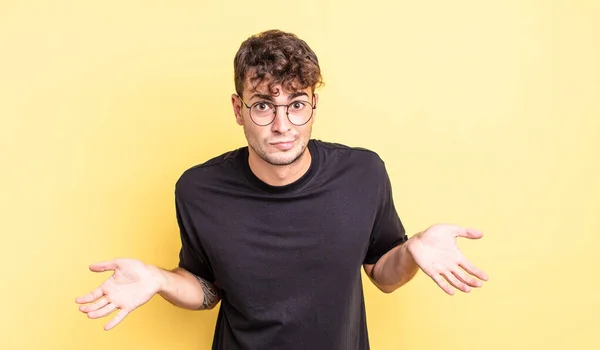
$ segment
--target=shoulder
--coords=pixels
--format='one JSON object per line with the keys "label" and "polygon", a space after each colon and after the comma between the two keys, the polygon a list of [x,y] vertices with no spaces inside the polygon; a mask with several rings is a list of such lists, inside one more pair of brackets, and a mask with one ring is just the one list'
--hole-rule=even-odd
{"label": "shoulder", "polygon": [[244,147],[226,152],[190,167],[184,170],[176,182],[175,188],[176,196],[181,197],[200,188],[216,187],[220,185],[220,182],[227,181],[227,179],[239,173],[238,159],[244,151]]}
{"label": "shoulder", "polygon": [[360,146],[352,146],[344,144],[319,140],[314,140],[316,146],[320,151],[320,156],[322,155],[325,163],[336,163],[339,165],[354,166],[362,168],[372,171],[385,171],[385,163],[376,151]]}

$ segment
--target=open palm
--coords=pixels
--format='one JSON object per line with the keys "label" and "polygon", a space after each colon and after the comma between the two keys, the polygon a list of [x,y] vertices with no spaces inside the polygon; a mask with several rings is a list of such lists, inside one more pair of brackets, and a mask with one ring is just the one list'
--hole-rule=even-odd
{"label": "open palm", "polygon": [[486,274],[471,263],[462,253],[457,246],[456,237],[462,237],[472,239],[476,239],[480,238],[484,235],[479,231],[446,224],[433,225],[427,230],[415,236],[411,243],[410,250],[413,257],[417,265],[443,289],[448,294],[453,295],[454,293],[452,286],[464,292],[469,292],[472,287],[481,287],[482,281],[487,281],[488,278]]}
{"label": "open palm", "polygon": [[97,288],[91,292],[75,299],[80,306],[79,310],[87,314],[89,318],[98,318],[107,316],[119,308],[119,311],[115,317],[105,325],[104,329],[109,330],[113,328],[125,318],[130,312],[149,301],[159,290],[160,285],[158,272],[150,266],[145,264],[140,261],[132,259],[118,259],[111,261],[98,263],[90,265],[90,270],[95,272],[114,271],[113,275]]}

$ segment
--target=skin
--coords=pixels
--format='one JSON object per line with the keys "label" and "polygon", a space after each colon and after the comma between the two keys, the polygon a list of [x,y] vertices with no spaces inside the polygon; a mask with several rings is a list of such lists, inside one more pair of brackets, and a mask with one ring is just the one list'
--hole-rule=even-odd
{"label": "skin", "polygon": [[[79,310],[92,319],[106,317],[116,312],[115,316],[104,326],[104,330],[110,330],[120,323],[129,313],[148,302],[153,296],[158,294],[173,305],[190,310],[212,309],[219,301],[222,294],[217,286],[180,268],[167,270],[132,259],[117,259],[89,265],[92,272],[112,271],[112,275],[103,283],[89,293],[76,298]],[[478,239],[484,235],[479,231],[450,224],[436,224],[414,235],[405,243],[391,250],[379,259],[377,263],[362,266],[371,280],[382,292],[391,293],[408,282],[421,270],[428,276],[447,294],[453,295],[455,291],[470,292],[472,288],[480,287],[488,278],[486,274],[471,263],[457,248],[457,238]],[[307,146],[318,109],[315,109],[311,120],[303,126],[296,126],[287,119],[284,107],[278,107],[275,120],[269,126],[258,126],[250,119],[249,112],[237,95],[232,95],[231,100],[236,122],[242,127],[249,145],[249,164],[255,175],[266,183],[275,186],[287,185],[299,179],[310,166],[311,156]],[[279,93],[274,96],[270,96],[265,82],[252,92],[249,88],[250,84],[246,83],[242,96],[248,105],[261,100],[257,93],[271,99],[274,104],[287,104],[297,100],[312,101],[313,91],[309,88],[294,92],[286,91],[277,85]],[[314,103],[318,106],[318,95],[314,93]],[[276,145],[283,141],[289,142],[284,145]]]}
{"label": "skin", "polygon": [[394,248],[380,258],[375,265],[364,265],[365,272],[376,286],[385,293],[391,293],[412,279],[420,269],[428,276],[445,292],[449,295],[454,295],[455,289],[467,293],[473,288],[482,287],[482,281],[487,281],[489,276],[469,261],[457,247],[457,238],[478,239],[483,237],[483,232],[450,224],[436,224],[423,231],[412,236],[403,244]]}
{"label": "skin", "polygon": [[[242,127],[249,146],[249,165],[254,174],[264,182],[274,186],[282,186],[293,182],[302,176],[309,168],[311,161],[311,155],[307,148],[311,135],[312,127],[317,115],[318,108],[313,111],[313,115],[309,122],[301,126],[297,126],[291,123],[285,113],[285,107],[278,107],[275,119],[272,123],[266,126],[259,126],[250,119],[250,112],[238,95],[234,94],[231,98],[236,123]],[[254,90],[250,89],[251,84],[247,81],[241,96],[249,107],[255,102],[266,101],[281,105],[288,104],[294,101],[302,101],[313,102],[313,93],[311,87],[295,92],[286,91],[279,85],[275,87],[279,92],[277,96],[272,96],[268,92],[268,81],[264,81]],[[275,145],[282,141],[291,141],[294,145],[289,149],[282,150]],[[314,105],[318,106],[319,95],[314,93]]]}

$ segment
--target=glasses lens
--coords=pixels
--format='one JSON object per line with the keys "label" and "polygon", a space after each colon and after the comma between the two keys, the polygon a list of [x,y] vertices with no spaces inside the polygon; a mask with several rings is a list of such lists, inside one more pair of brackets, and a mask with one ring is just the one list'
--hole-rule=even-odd
{"label": "glasses lens", "polygon": [[272,122],[275,116],[275,108],[273,104],[266,102],[259,102],[252,105],[250,111],[250,115],[254,122],[259,125],[267,125]]}
{"label": "glasses lens", "polygon": [[294,101],[289,105],[288,110],[289,118],[292,123],[298,125],[302,125],[306,123],[311,118],[313,110],[311,105],[305,101]]}

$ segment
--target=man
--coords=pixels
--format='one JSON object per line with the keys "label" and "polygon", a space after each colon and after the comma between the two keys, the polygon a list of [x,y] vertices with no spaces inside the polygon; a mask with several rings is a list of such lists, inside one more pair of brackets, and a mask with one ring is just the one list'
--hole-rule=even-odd
{"label": "man", "polygon": [[90,265],[92,271],[114,271],[113,275],[97,289],[77,299],[81,310],[91,318],[104,317],[118,310],[116,316],[105,325],[106,330],[113,328],[131,312],[157,294],[176,306],[188,309],[211,309],[221,300],[212,349],[294,349],[363,350],[369,348],[360,266],[374,284],[387,294],[410,281],[420,268],[448,294],[454,294],[454,287],[464,292],[480,285],[488,277],[464,257],[456,246],[456,237],[481,238],[481,232],[440,223],[408,238],[394,206],[390,183],[383,161],[372,151],[311,139],[311,127],[316,117],[319,97],[314,90],[322,84],[317,57],[307,44],[292,34],[274,30],[252,36],[242,44],[234,60],[236,94],[231,97],[236,122],[243,127],[248,145],[186,170],[177,182],[175,192],[177,217],[182,239],[179,267],[169,271],[131,259],[121,259]]}

